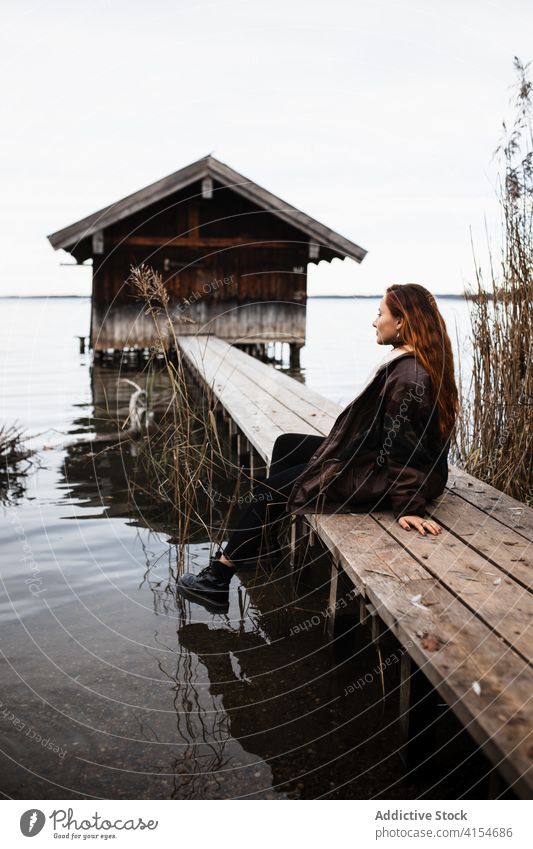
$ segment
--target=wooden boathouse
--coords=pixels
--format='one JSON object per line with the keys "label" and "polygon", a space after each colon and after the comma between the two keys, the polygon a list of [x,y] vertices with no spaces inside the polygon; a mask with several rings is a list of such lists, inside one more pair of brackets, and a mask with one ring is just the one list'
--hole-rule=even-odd
{"label": "wooden boathouse", "polygon": [[47,237],[54,249],[65,249],[80,265],[92,259],[92,302],[90,346],[95,353],[112,350],[145,349],[156,343],[153,324],[127,283],[131,267],[144,263],[162,275],[174,316],[187,316],[191,321],[180,324],[178,334],[212,334],[225,341],[248,349],[274,342],[289,343],[292,366],[299,364],[299,350],[305,343],[307,283],[307,264],[349,257],[361,263],[366,251],[209,155]]}

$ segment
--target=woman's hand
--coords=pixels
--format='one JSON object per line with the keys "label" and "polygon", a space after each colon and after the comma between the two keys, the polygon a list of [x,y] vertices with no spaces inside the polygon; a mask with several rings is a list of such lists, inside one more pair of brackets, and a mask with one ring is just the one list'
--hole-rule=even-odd
{"label": "woman's hand", "polygon": [[442,532],[441,526],[435,521],[431,519],[424,519],[418,516],[403,516],[398,519],[398,522],[402,528],[409,531],[411,526],[418,530],[422,535],[426,535],[426,530],[435,535],[436,535]]}

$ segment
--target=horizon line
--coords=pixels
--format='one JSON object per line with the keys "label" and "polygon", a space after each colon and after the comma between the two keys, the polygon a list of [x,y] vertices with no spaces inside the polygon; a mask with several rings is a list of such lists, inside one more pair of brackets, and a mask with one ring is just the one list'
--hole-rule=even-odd
{"label": "horizon line", "polygon": [[[0,295],[0,300],[9,299],[92,299],[92,295],[64,294],[36,295],[15,295]],[[327,294],[307,295],[307,299],[327,298],[346,299],[371,298],[378,298],[382,297],[382,293],[374,294],[359,294],[355,295],[333,294]],[[434,293],[434,298],[464,298],[464,293]]]}

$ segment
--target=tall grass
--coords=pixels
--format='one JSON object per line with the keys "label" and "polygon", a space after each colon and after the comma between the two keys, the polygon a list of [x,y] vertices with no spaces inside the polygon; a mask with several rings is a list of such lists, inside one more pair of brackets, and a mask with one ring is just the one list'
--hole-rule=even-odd
{"label": "tall grass", "polygon": [[141,443],[137,461],[142,465],[145,493],[154,503],[166,508],[174,529],[174,539],[178,545],[178,574],[185,568],[185,553],[192,536],[208,537],[213,545],[217,545],[229,520],[235,500],[230,499],[230,508],[221,525],[213,500],[214,478],[217,473],[228,479],[231,471],[221,444],[217,414],[221,412],[210,392],[202,393],[200,399],[193,397],[176,333],[180,323],[191,321],[186,317],[173,315],[169,305],[169,298],[160,274],[144,264],[132,268],[128,282],[135,296],[144,302],[146,313],[152,317],[157,343],[154,347],[152,360],[147,365],[146,383],[149,406],[154,369],[164,367],[168,380],[168,392],[155,426],[147,430]]}
{"label": "tall grass", "polygon": [[532,85],[527,76],[529,65],[525,66],[515,57],[514,63],[518,78],[514,103],[515,114],[513,125],[509,130],[503,123],[503,138],[495,153],[501,166],[497,189],[501,213],[502,241],[500,262],[495,266],[489,244],[489,286],[485,287],[482,269],[476,266],[475,284],[467,287],[473,350],[473,368],[470,386],[461,399],[462,414],[458,430],[458,460],[468,472],[529,505],[533,502],[533,433],[532,422],[533,400],[533,371],[532,367],[533,333],[531,310],[533,299],[533,172]]}

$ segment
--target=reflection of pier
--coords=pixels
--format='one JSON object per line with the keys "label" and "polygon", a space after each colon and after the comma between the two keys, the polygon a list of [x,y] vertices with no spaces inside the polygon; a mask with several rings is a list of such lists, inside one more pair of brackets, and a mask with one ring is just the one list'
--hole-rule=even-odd
{"label": "reflection of pier", "polygon": [[[208,333],[236,344],[262,346],[275,342],[289,345],[291,366],[298,366],[300,348],[305,344],[305,319],[308,263],[349,258],[361,263],[366,251],[209,155],[141,190],[49,236],[53,248],[67,250],[80,264],[92,260],[93,280],[90,346],[97,353],[130,348],[136,350],[159,345],[151,318],[144,314],[144,306],[134,301],[134,292],[127,282],[132,267],[145,263],[161,276],[169,301],[169,311],[181,334]],[[256,349],[266,357],[266,348]]]}

